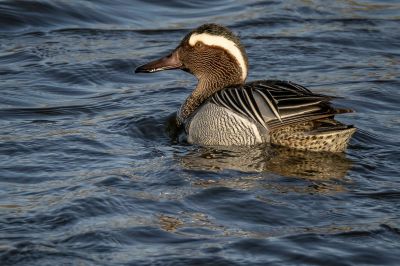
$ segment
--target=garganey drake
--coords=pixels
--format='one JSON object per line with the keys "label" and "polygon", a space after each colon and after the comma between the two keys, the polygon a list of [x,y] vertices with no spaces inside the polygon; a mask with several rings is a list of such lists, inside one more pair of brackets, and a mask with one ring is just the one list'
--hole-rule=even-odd
{"label": "garganey drake", "polygon": [[245,83],[248,70],[248,60],[245,51],[238,38],[230,30],[223,26],[215,24],[205,24],[187,34],[175,50],[167,56],[138,67],[136,73],[149,73],[172,69],[181,69],[192,74],[199,80],[196,87],[177,112],[177,123],[185,129],[189,143],[207,146],[246,146],[264,143],[270,143],[305,150],[320,151],[341,152],[346,149],[348,141],[356,130],[353,126],[345,125],[333,119],[335,114],[352,112],[351,110],[334,108],[330,102],[333,97],[313,93],[304,87],[289,81],[271,80],[264,80]]}

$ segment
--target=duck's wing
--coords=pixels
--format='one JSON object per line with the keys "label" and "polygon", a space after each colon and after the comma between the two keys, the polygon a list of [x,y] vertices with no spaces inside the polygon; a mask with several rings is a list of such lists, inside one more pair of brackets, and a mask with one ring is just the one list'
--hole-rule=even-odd
{"label": "duck's wing", "polygon": [[352,110],[335,108],[331,106],[330,102],[334,97],[313,93],[304,87],[288,81],[270,80],[265,80],[249,83],[240,87],[233,87],[224,89],[211,96],[210,101],[216,104],[224,107],[241,114],[256,121],[269,130],[274,130],[278,128],[297,123],[330,117],[336,114],[341,113],[352,112]]}

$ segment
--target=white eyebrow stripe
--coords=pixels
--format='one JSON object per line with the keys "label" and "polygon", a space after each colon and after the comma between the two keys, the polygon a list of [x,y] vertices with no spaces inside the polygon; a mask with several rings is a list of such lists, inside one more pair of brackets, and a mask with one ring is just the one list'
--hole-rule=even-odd
{"label": "white eyebrow stripe", "polygon": [[242,78],[243,82],[246,78],[247,74],[247,69],[244,57],[243,56],[240,49],[238,48],[234,42],[222,36],[211,35],[211,34],[206,33],[196,34],[198,33],[193,33],[190,38],[188,43],[192,46],[193,46],[199,41],[200,41],[207,45],[212,46],[216,46],[220,47],[224,49],[228,52],[237,60],[242,71]]}

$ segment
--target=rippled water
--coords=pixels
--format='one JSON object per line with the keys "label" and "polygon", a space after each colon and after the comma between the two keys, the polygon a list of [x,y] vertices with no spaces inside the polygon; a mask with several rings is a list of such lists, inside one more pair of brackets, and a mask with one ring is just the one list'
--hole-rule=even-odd
{"label": "rippled water", "polygon": [[[216,0],[208,2],[190,0],[158,1],[44,1],[0,1],[0,265],[7,265],[257,265],[398,265],[400,260],[400,159],[400,66],[400,5],[398,1],[358,0],[316,1],[248,1]],[[248,52],[250,63],[249,80],[269,78],[291,80],[307,86],[314,91],[342,97],[336,103],[355,109],[355,113],[343,116],[339,119],[359,128],[345,154],[308,153],[278,148],[236,149],[208,149],[175,142],[168,128],[168,122],[195,84],[195,79],[181,70],[149,75],[133,75],[133,69],[140,64],[164,55],[173,48],[189,30],[207,22],[223,23],[239,34]]]}

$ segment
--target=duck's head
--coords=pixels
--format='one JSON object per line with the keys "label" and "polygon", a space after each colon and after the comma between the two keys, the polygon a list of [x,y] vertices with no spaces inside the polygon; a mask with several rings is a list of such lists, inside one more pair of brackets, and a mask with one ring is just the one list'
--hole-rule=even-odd
{"label": "duck's head", "polygon": [[134,71],[137,73],[148,73],[172,69],[181,69],[193,74],[201,81],[209,84],[214,83],[218,86],[226,86],[244,83],[247,76],[248,60],[245,51],[238,38],[230,30],[223,26],[216,24],[205,24],[186,35],[178,46],[172,53],[165,57],[148,63],[139,67]]}

